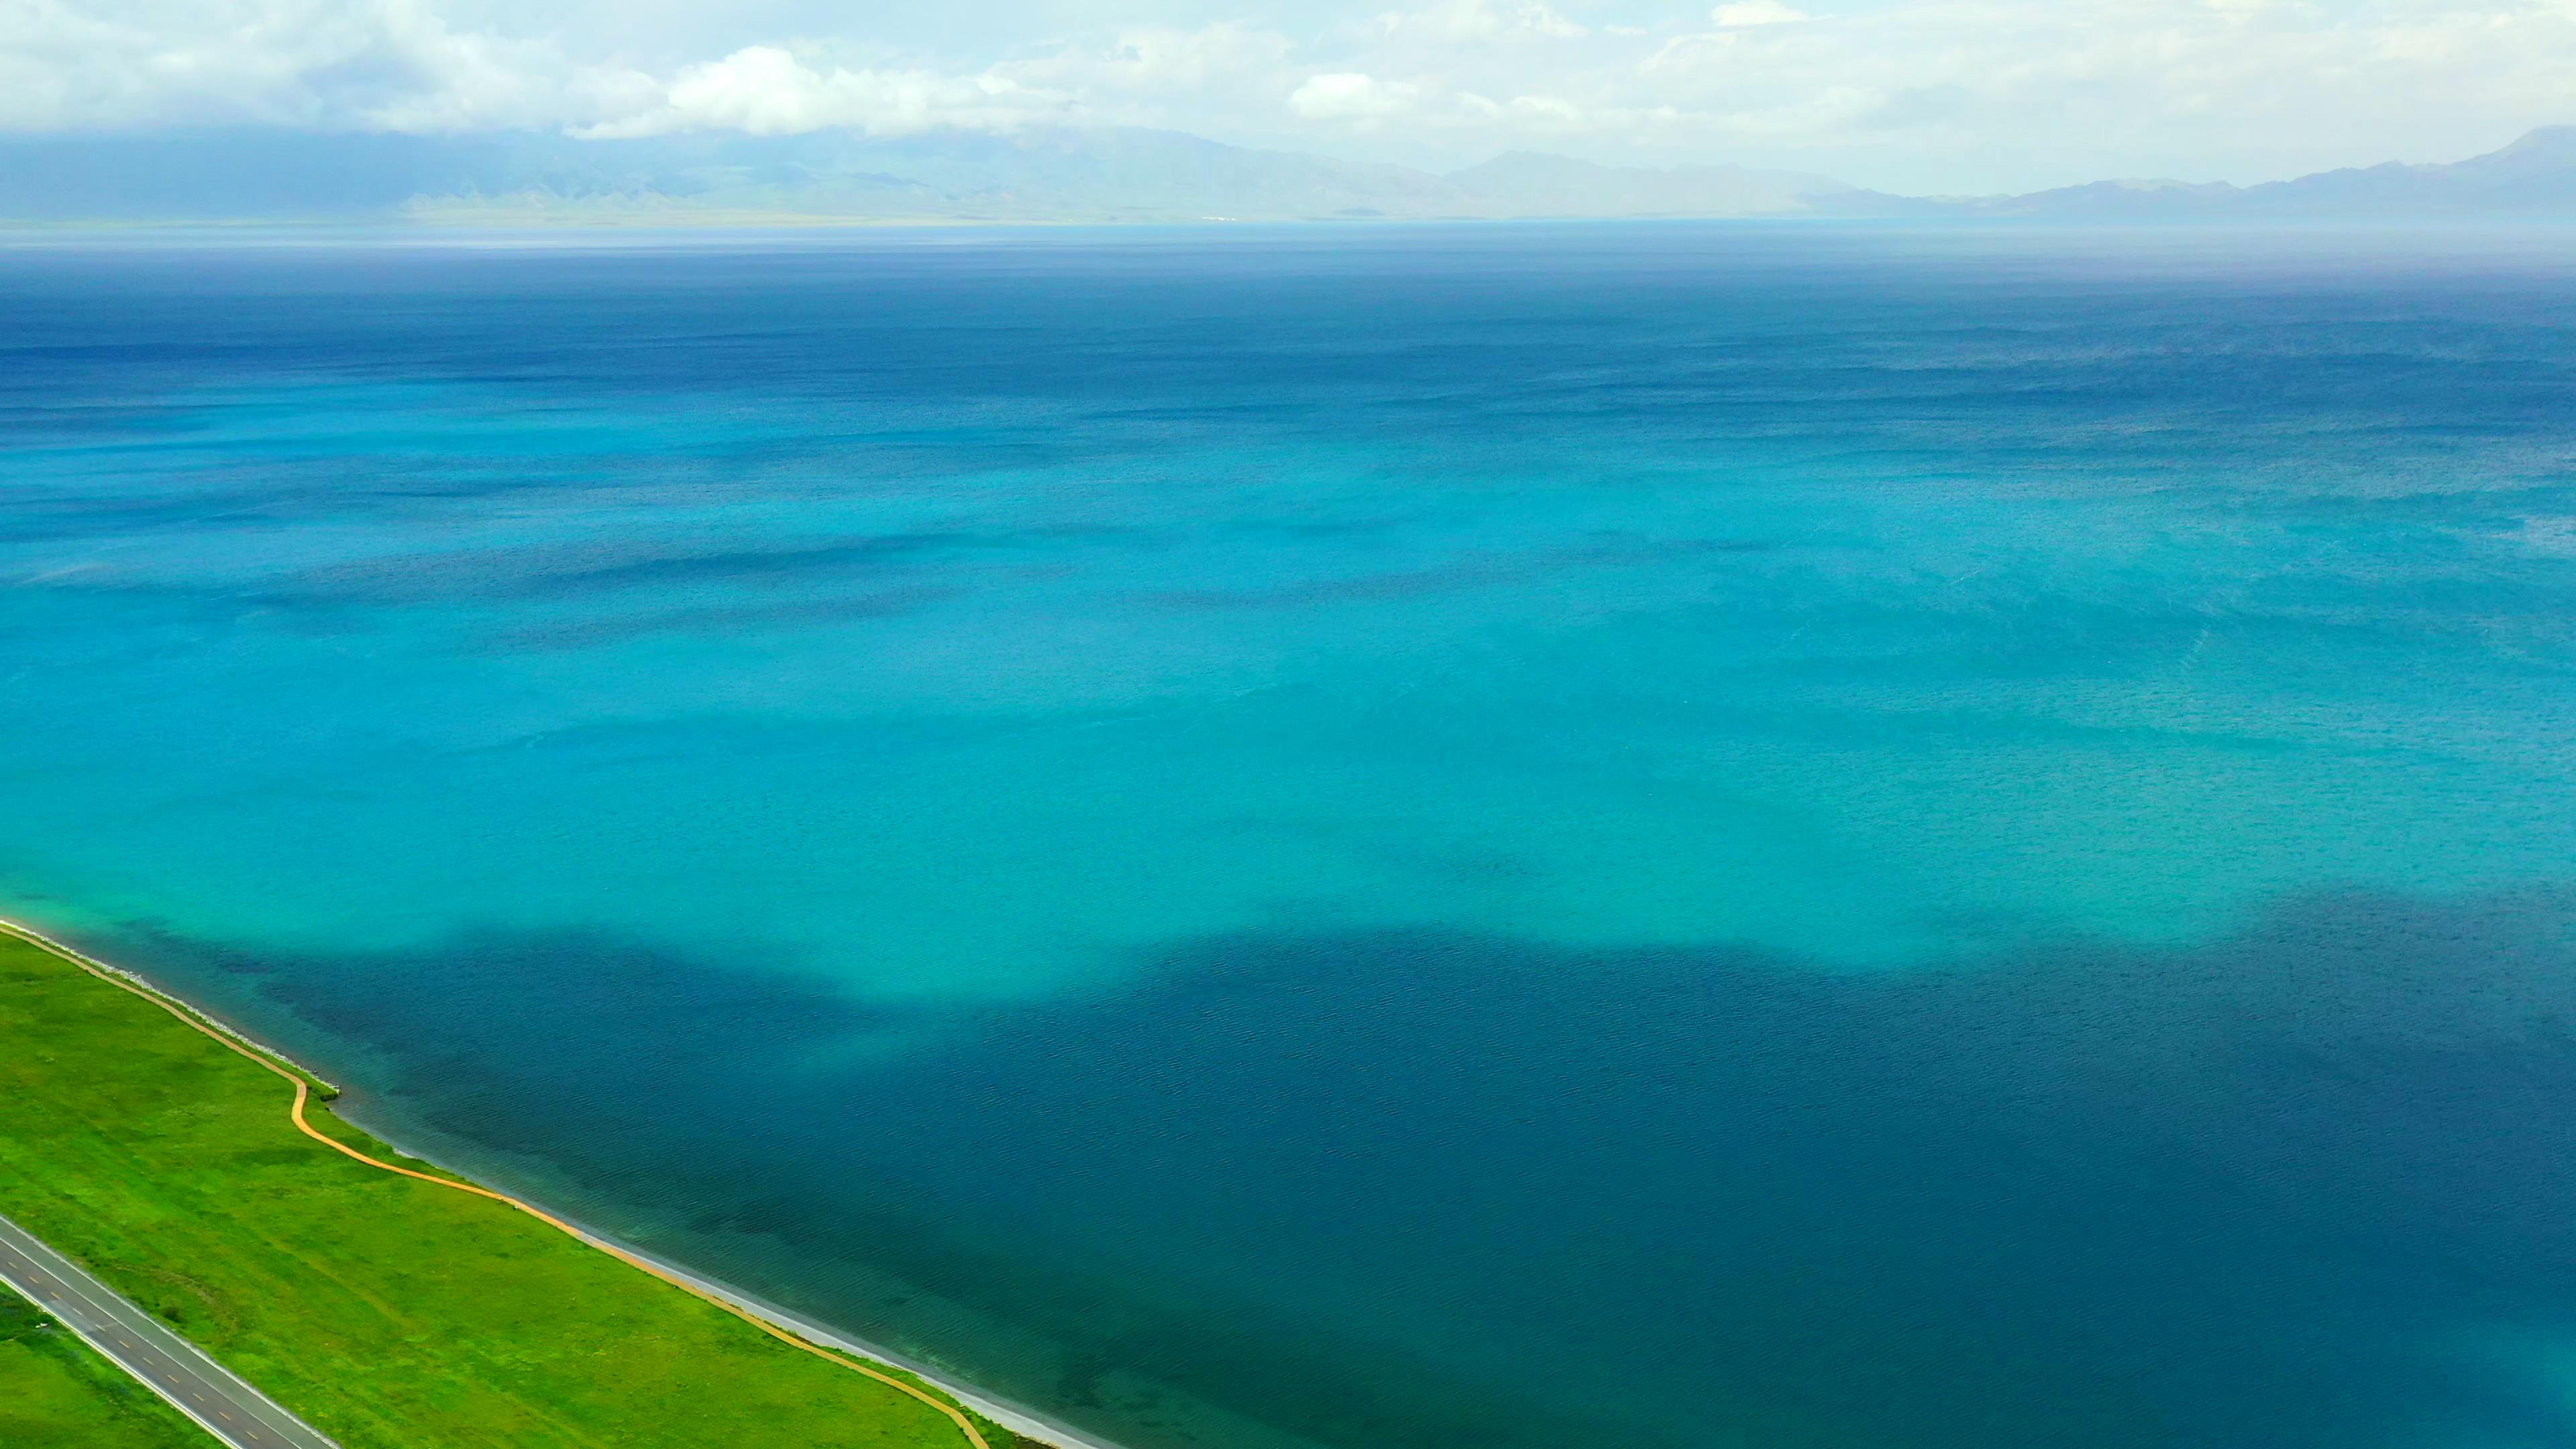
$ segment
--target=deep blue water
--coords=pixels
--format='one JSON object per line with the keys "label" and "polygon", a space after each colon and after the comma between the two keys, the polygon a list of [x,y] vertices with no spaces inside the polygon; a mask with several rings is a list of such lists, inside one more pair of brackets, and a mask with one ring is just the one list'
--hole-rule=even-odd
{"label": "deep blue water", "polygon": [[2532,1449],[2576,1442],[2576,252],[2566,234],[2364,237],[1587,227],[862,237],[659,246],[71,245],[0,251],[0,904],[197,992],[351,1082],[355,1115],[624,1233],[1143,1449],[2205,1447]]}

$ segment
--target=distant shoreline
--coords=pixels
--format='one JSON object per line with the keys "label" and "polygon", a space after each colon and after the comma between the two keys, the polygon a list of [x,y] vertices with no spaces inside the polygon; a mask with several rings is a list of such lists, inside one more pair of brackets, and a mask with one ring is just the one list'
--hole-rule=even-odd
{"label": "distant shoreline", "polygon": [[[819,1345],[906,1371],[943,1391],[968,1408],[1017,1435],[1061,1449],[1124,1449],[1115,1443],[1054,1420],[1031,1408],[966,1384],[936,1368],[770,1302],[737,1286],[709,1276],[659,1254],[648,1252],[601,1231],[585,1221],[538,1202],[594,1246],[642,1259],[659,1269],[776,1326]],[[326,1102],[340,1096],[343,1089],[299,1060],[138,972],[105,961],[68,942],[14,918],[0,916],[0,933],[66,956],[145,992],[260,1056],[269,1058],[321,1088],[317,1095]],[[502,1191],[472,1174],[391,1137],[373,1125],[360,1124],[369,1133],[401,1153],[493,1191]]]}
{"label": "distant shoreline", "polygon": [[2093,176],[2034,166],[2020,174],[1860,185],[1814,172],[1728,164],[1618,165],[1522,149],[1448,172],[1230,144],[1180,132],[1138,127],[1036,126],[1007,138],[937,125],[900,138],[847,133],[820,149],[812,137],[738,133],[717,142],[500,130],[421,135],[366,131],[314,134],[257,125],[196,132],[40,135],[1,140],[0,218],[20,222],[143,220],[194,222],[374,221],[432,225],[1149,225],[1575,220],[1958,219],[2419,221],[2430,217],[2576,221],[2576,125],[2544,125],[2484,154],[2419,164],[2354,156],[2352,165],[2253,182]]}

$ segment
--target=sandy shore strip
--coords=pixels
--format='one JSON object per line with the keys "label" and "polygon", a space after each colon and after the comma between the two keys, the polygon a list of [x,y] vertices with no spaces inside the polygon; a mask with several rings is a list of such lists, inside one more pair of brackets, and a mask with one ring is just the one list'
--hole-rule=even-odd
{"label": "sandy shore strip", "polygon": [[[841,1332],[807,1316],[780,1307],[734,1285],[708,1277],[670,1259],[640,1249],[532,1199],[527,1199],[595,1248],[648,1262],[652,1267],[777,1328],[818,1345],[914,1374],[993,1422],[1022,1437],[1062,1449],[1124,1449],[1119,1445],[1054,1420],[1037,1410],[964,1384],[933,1366]],[[131,970],[114,966],[20,921],[0,917],[0,934],[17,938],[129,984],[254,1053],[275,1062],[337,1094],[341,1089],[292,1057]],[[448,1163],[413,1149],[370,1123],[351,1121],[404,1156],[423,1161],[496,1193],[501,1191]]]}

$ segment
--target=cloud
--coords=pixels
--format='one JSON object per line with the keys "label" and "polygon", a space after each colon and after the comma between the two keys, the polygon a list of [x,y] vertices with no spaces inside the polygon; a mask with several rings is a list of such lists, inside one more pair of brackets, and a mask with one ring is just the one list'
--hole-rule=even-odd
{"label": "cloud", "polygon": [[712,63],[685,67],[664,86],[659,102],[627,117],[579,128],[576,133],[591,138],[628,138],[690,130],[733,130],[755,135],[787,135],[840,127],[876,135],[912,134],[944,126],[1005,130],[1055,107],[1050,100],[997,75],[953,76],[922,70],[882,71],[810,66],[783,47],[753,45]]}
{"label": "cloud", "polygon": [[1510,110],[1522,119],[1545,126],[1568,130],[1580,128],[1587,119],[1583,109],[1560,97],[1544,95],[1524,95],[1514,98],[1509,104]]}
{"label": "cloud", "polygon": [[1309,120],[1377,122],[1410,109],[1420,97],[1419,88],[1409,84],[1381,81],[1363,73],[1343,72],[1312,75],[1288,97],[1289,110]]}
{"label": "cloud", "polygon": [[1235,22],[1221,22],[1190,31],[1165,26],[1125,29],[1105,48],[1068,51],[1099,86],[1120,91],[1197,90],[1276,65],[1295,48],[1295,43],[1281,33]]}
{"label": "cloud", "polygon": [[1737,28],[1803,22],[1812,17],[1776,0],[1740,0],[1740,3],[1719,4],[1711,13],[1711,22],[1721,28]]}
{"label": "cloud", "polygon": [[2449,159],[2497,145],[2526,128],[2576,114],[2576,7],[2550,0],[2465,5],[2428,0],[1903,0],[1851,15],[1795,15],[1774,0],[1719,5],[1705,29],[1667,36],[1621,74],[1558,87],[1602,116],[1641,117],[1636,136],[1692,137],[1708,151],[1819,166],[1798,156],[1849,158],[1826,163],[1867,183],[1922,190],[1996,190],[2131,173],[2250,180],[2386,159]]}
{"label": "cloud", "polygon": [[1578,39],[1590,34],[1587,28],[1560,15],[1545,4],[1530,3],[1500,9],[1490,0],[1444,0],[1437,4],[1410,11],[1388,11],[1377,16],[1366,29],[1381,37],[1399,37],[1451,45],[1532,39]]}
{"label": "cloud", "polygon": [[451,24],[422,0],[206,0],[192,6],[113,0],[75,6],[59,0],[0,0],[0,129],[29,131],[242,122],[293,126],[417,130],[539,123],[554,116],[567,68],[545,46]]}
{"label": "cloud", "polygon": [[1280,32],[1235,22],[1222,22],[1191,30],[1168,27],[1132,27],[1103,42],[1065,42],[994,66],[992,74],[1055,98],[1069,116],[1104,123],[1158,126],[1183,130],[1204,128],[1212,114],[1253,103],[1272,108],[1293,89],[1302,73],[1288,66],[1297,43]]}
{"label": "cloud", "polygon": [[1880,0],[1847,10],[1795,0],[1641,0],[1600,25],[1570,0],[1324,0],[1158,0],[1159,24],[1125,23],[1136,0],[986,0],[885,12],[857,31],[835,0],[769,0],[733,8],[596,0],[0,0],[0,132],[236,125],[431,133],[530,127],[604,137],[715,130],[776,134],[842,127],[886,135],[953,125],[1000,132],[1041,124],[1164,126],[1246,144],[1295,147],[1328,139],[1393,160],[1453,164],[1533,143],[1614,160],[1731,160],[1839,171],[1860,182],[1912,190],[2004,189],[2123,174],[2253,179],[2381,159],[2445,159],[2496,146],[2527,127],[2576,117],[2576,0]]}

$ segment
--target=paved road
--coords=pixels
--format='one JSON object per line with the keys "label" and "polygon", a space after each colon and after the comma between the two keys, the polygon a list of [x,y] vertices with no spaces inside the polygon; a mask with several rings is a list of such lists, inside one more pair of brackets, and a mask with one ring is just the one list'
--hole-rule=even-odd
{"label": "paved road", "polygon": [[0,1281],[19,1291],[166,1400],[234,1449],[338,1449],[334,1443],[287,1413],[73,1263],[0,1216]]}

